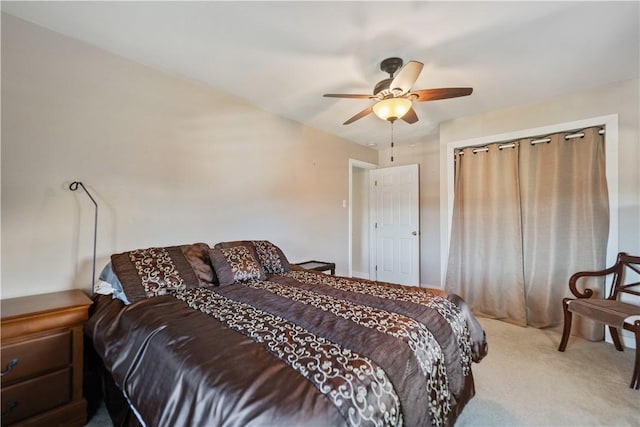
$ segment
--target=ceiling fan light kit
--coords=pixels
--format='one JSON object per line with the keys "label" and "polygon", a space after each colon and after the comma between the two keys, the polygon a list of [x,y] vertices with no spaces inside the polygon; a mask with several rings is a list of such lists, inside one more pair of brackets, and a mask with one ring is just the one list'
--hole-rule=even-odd
{"label": "ceiling fan light kit", "polygon": [[383,120],[391,121],[392,122],[404,116],[412,107],[412,102],[406,98],[388,98],[380,101],[373,105],[373,111],[377,117]]}

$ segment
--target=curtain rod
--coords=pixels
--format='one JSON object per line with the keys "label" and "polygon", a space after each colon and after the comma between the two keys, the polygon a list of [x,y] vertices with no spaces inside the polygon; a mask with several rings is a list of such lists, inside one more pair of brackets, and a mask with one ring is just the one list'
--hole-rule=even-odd
{"label": "curtain rod", "polygon": [[[580,131],[573,130],[571,131],[561,131],[555,133],[572,132],[576,132],[564,136],[565,140],[568,140],[576,138],[580,138],[584,136],[584,132]],[[481,152],[486,152],[489,150],[488,145],[493,145],[499,142],[495,142],[486,145],[475,148],[471,151],[475,154]],[[552,140],[548,137],[542,137],[544,138],[535,139],[530,142],[531,145],[536,145],[542,143],[547,143]],[[517,145],[515,141],[511,142],[508,142],[498,146],[498,149],[501,150],[504,148],[513,148]],[[464,148],[460,148],[456,150],[458,155],[464,155]],[[605,129],[601,128],[598,132],[601,136],[605,134]],[[526,137],[517,140],[532,138],[530,137]]]}

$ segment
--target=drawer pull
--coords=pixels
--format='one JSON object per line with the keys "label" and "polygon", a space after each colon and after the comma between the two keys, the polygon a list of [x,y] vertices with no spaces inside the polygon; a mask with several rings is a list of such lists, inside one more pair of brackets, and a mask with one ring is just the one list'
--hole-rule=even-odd
{"label": "drawer pull", "polygon": [[0,376],[3,376],[11,372],[12,368],[14,367],[18,364],[19,360],[20,359],[13,359],[8,362],[6,369],[1,372],[0,371]]}
{"label": "drawer pull", "polygon": [[8,404],[7,410],[1,413],[2,417],[6,417],[11,414],[12,411],[18,406],[18,402],[16,401],[10,401]]}

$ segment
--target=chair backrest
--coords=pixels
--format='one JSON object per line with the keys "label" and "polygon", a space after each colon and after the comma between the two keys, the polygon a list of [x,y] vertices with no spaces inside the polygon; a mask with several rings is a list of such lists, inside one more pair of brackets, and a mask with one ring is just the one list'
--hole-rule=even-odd
{"label": "chair backrest", "polygon": [[[615,270],[612,282],[611,290],[608,299],[617,299],[620,293],[625,293],[640,296],[640,256],[633,256],[623,252],[618,254],[616,263],[614,266]],[[638,279],[638,281],[626,283],[629,273],[634,279]]]}

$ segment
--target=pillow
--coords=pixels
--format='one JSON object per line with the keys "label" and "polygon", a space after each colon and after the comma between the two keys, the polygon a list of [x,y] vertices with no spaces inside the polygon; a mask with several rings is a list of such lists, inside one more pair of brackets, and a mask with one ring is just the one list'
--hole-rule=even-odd
{"label": "pillow", "polygon": [[214,249],[210,250],[209,254],[211,262],[217,276],[220,286],[229,285],[235,283],[253,279],[265,279],[265,274],[255,255],[255,250],[252,246],[238,245],[234,247]]}
{"label": "pillow", "polygon": [[220,242],[215,245],[214,248],[215,249],[231,248],[237,246],[244,246],[253,247],[253,245],[252,241],[246,240],[239,240],[237,241],[232,241]]}
{"label": "pillow", "polygon": [[[112,265],[109,261],[103,269],[99,276],[99,280],[96,286],[96,293],[102,293],[99,291],[100,287],[100,282],[106,283],[110,286],[113,291],[112,294],[114,299],[119,299],[126,305],[130,304],[130,303],[125,294],[121,283],[118,278],[113,271]],[[105,285],[104,288],[108,288]]]}
{"label": "pillow", "polygon": [[200,287],[201,283],[179,246],[161,247],[140,249],[112,255],[111,259],[113,270],[121,283],[127,299],[132,303],[141,299],[169,294],[182,289]]}
{"label": "pillow", "polygon": [[274,274],[279,274],[287,272],[291,270],[289,262],[281,249],[272,243],[266,240],[254,240],[252,241],[231,241],[218,243],[213,247],[218,249],[223,248],[228,248],[236,246],[249,246],[254,248],[257,258],[261,265],[265,273]]}
{"label": "pillow", "polygon": [[209,257],[210,246],[205,243],[193,243],[179,246],[185,258],[190,265],[199,281],[201,286],[213,286],[218,284],[216,275],[212,268]]}
{"label": "pillow", "polygon": [[273,274],[281,274],[290,271],[290,266],[288,261],[282,250],[271,242],[264,240],[257,241],[253,241],[260,262],[265,272]]}

